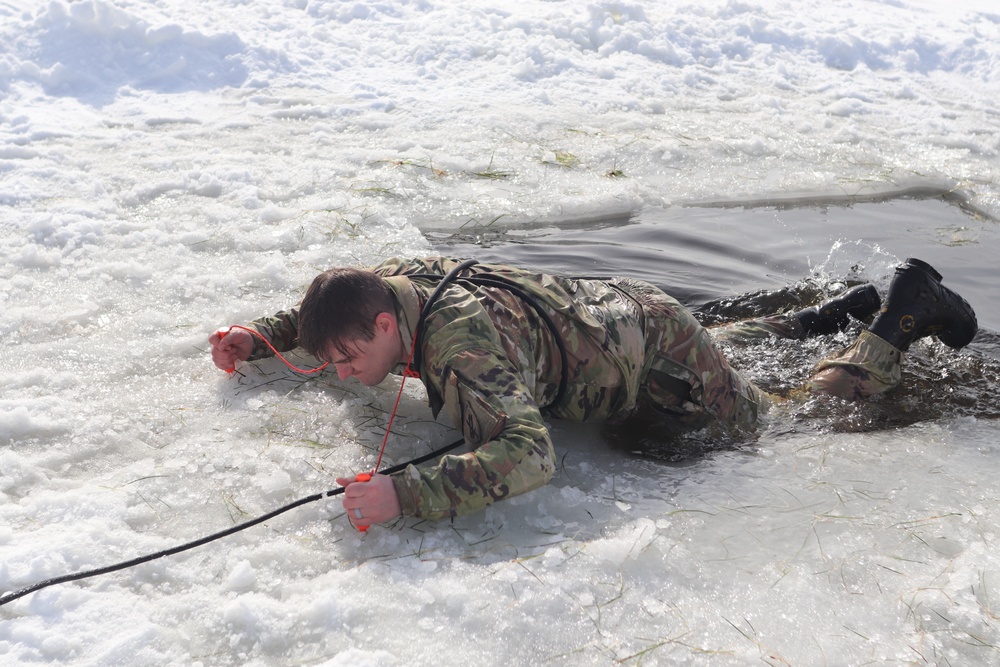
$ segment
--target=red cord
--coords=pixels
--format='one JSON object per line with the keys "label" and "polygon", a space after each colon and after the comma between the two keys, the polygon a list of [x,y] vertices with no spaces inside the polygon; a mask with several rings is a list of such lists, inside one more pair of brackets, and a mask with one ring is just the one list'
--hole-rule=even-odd
{"label": "red cord", "polygon": [[[373,475],[377,473],[381,464],[389,436],[391,432],[391,427],[396,415],[407,377],[419,378],[419,373],[411,369],[417,337],[415,332],[414,334],[408,358],[393,409],[390,415],[375,467],[370,474]],[[261,333],[254,329],[240,325],[233,325],[217,330],[221,340],[233,329],[239,329],[247,332],[263,341],[272,352],[293,371],[304,374],[312,374],[321,371],[327,367],[330,362],[323,363],[320,367],[312,369],[302,369],[292,364],[286,359],[274,347]],[[227,370],[232,373],[235,368]]]}
{"label": "red cord", "polygon": [[[396,416],[399,404],[407,378],[411,377],[415,378],[419,378],[419,373],[411,369],[416,342],[416,333],[415,331],[406,366],[401,379],[400,386],[395,402],[386,427],[384,436],[381,444],[377,461],[371,473],[358,473],[355,477],[356,482],[369,482],[378,471],[380,467],[389,436],[391,432],[391,427]],[[356,529],[361,533],[365,533],[370,526],[366,525],[355,525]]]}
{"label": "red cord", "polygon": [[402,376],[399,390],[386,428],[385,433],[376,464],[371,474],[376,474],[380,466],[389,435],[391,431],[391,427],[396,415],[407,377],[419,378],[419,373],[411,369],[416,343],[417,336],[415,331],[406,366]]}
{"label": "red cord", "polygon": [[[416,331],[413,338],[406,366],[401,379],[400,386],[393,408],[388,421],[376,464],[371,473],[359,473],[355,476],[355,480],[361,482],[368,482],[379,470],[393,422],[396,416],[405,384],[406,378],[419,378],[419,372],[411,369],[417,338]],[[331,362],[325,362],[322,366],[312,369],[301,369],[288,362],[273,346],[264,336],[254,329],[239,325],[218,329],[220,340],[228,334],[231,329],[241,329],[261,339],[274,354],[290,368],[297,372],[305,374],[316,373],[323,370]],[[367,531],[369,526],[356,526],[358,531],[363,533]],[[233,372],[235,368],[226,372]]]}
{"label": "red cord", "polygon": [[[320,372],[328,366],[330,362],[326,362],[317,368],[309,369],[302,369],[292,364],[261,334],[257,330],[247,327],[239,325],[233,325],[229,327],[220,328],[217,332],[220,336],[220,340],[226,336],[232,329],[239,329],[247,332],[263,341],[268,348],[283,362],[291,369],[296,372],[303,374],[311,374]],[[226,371],[233,372],[235,367]]]}

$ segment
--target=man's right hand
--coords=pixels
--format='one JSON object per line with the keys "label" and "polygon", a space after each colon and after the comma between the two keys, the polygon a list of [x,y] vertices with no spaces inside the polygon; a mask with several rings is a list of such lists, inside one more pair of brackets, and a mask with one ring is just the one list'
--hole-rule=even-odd
{"label": "man's right hand", "polygon": [[250,356],[254,346],[253,336],[243,329],[235,328],[229,329],[223,328],[212,333],[208,339],[211,346],[212,359],[216,366],[222,370],[229,372],[233,372],[237,360],[244,361]]}

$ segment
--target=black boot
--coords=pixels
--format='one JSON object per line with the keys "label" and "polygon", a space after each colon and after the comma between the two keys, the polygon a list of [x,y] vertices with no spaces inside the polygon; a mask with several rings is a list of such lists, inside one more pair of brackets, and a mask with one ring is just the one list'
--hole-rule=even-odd
{"label": "black boot", "polygon": [[849,321],[848,315],[860,320],[875,313],[880,307],[880,298],[873,284],[863,284],[855,287],[819,305],[804,309],[795,313],[807,337],[829,334],[844,330]]}
{"label": "black boot", "polygon": [[906,351],[913,341],[925,336],[934,335],[944,344],[956,350],[969,344],[978,332],[978,323],[975,313],[969,304],[958,294],[941,284],[942,276],[930,265],[918,259],[909,258],[897,269],[881,312],[868,330],[902,351]]}

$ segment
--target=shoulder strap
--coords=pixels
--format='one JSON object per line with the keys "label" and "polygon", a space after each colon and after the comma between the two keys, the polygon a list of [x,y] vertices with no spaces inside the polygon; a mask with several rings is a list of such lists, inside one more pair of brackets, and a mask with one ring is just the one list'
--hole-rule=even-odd
{"label": "shoulder strap", "polygon": [[[464,281],[480,286],[495,287],[509,291],[531,306],[548,327],[560,353],[561,365],[561,374],[557,395],[549,405],[558,403],[564,396],[568,383],[568,354],[563,340],[555,324],[550,316],[541,306],[536,299],[526,292],[510,278],[495,274],[481,274],[462,278]],[[426,317],[429,313],[431,307],[448,283],[453,282],[461,271],[478,263],[476,260],[466,260],[452,269],[444,276],[433,274],[410,274],[409,278],[420,278],[439,279],[440,281],[423,306],[418,323],[417,343],[414,349],[413,367],[420,369],[421,345]]]}

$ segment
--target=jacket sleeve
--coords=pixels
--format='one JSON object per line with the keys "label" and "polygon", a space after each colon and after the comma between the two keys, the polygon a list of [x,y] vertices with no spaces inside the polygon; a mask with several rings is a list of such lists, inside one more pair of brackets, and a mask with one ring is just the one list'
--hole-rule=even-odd
{"label": "jacket sleeve", "polygon": [[452,517],[480,510],[499,500],[530,491],[547,483],[555,472],[555,458],[551,438],[540,412],[522,376],[523,370],[505,354],[488,316],[472,298],[465,308],[446,307],[434,320],[439,326],[429,324],[422,373],[430,393],[438,393],[456,426],[460,428],[473,451],[465,454],[444,456],[435,467],[421,469],[411,466],[393,478],[403,514],[431,519]]}
{"label": "jacket sleeve", "polygon": [[[288,310],[284,310],[269,316],[262,317],[250,322],[249,326],[255,329],[275,347],[280,353],[291,350],[298,346],[298,320],[299,310],[297,306]],[[255,360],[273,356],[273,352],[258,338],[254,336],[254,347],[248,360]]]}

